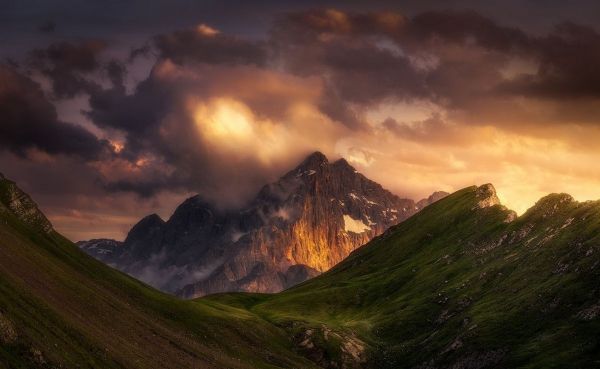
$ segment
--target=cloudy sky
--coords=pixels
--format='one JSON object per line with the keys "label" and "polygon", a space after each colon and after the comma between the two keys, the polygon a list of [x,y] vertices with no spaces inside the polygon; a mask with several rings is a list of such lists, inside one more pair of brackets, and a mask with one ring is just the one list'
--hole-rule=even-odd
{"label": "cloudy sky", "polygon": [[312,151],[320,150],[332,159],[344,157],[357,169],[402,197],[419,199],[436,190],[453,191],[473,184],[494,183],[505,205],[521,213],[547,192],[568,192],[579,200],[600,199],[600,54],[599,3],[594,1],[362,1],[194,1],[0,0],[0,154],[0,172],[16,181],[36,199],[58,230],[74,240],[96,237],[122,238],[133,223],[153,211],[167,218],[181,200],[196,192],[223,208],[236,208],[253,196],[262,184],[276,179]]}

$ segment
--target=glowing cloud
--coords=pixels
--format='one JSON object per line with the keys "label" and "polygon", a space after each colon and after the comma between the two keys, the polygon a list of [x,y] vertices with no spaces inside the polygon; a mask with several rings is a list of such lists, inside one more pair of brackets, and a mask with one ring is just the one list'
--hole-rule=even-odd
{"label": "glowing cloud", "polygon": [[249,139],[256,136],[253,125],[254,118],[252,112],[243,104],[234,100],[221,98],[213,100],[207,104],[204,103],[197,106],[194,113],[194,119],[198,127],[204,136],[212,141],[221,141],[224,143],[238,144],[248,142]]}

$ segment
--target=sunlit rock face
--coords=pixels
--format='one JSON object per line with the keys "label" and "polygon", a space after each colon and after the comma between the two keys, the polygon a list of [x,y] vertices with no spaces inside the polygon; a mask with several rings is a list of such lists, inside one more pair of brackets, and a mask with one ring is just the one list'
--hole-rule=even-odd
{"label": "sunlit rock face", "polygon": [[486,184],[478,187],[476,194],[478,201],[477,207],[482,208],[490,207],[496,205],[500,205],[500,201],[497,196],[496,191],[492,184]]}
{"label": "sunlit rock face", "polygon": [[238,212],[221,212],[196,196],[185,201],[166,223],[152,217],[151,222],[146,218],[133,228],[123,245],[109,263],[161,289],[191,298],[213,293],[229,291],[277,292],[326,271],[349,255],[354,250],[392,226],[414,214],[423,207],[445,196],[445,193],[437,193],[417,204],[412,200],[399,198],[359,173],[343,159],[330,163],[324,155],[318,152],[309,156],[297,167],[275,182],[263,187],[249,206]]}
{"label": "sunlit rock face", "polygon": [[507,216],[504,221],[505,223],[509,223],[513,221],[517,218],[517,214],[513,211],[501,204],[495,189],[493,185],[488,183],[481,186],[477,188],[476,195],[478,202],[476,208],[483,208],[495,206],[499,206],[507,212]]}

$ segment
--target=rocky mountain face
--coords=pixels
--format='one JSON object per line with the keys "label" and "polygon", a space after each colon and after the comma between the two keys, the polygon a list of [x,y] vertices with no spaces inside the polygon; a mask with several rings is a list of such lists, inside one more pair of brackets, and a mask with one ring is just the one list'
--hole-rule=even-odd
{"label": "rocky mountain face", "polygon": [[132,228],[121,247],[108,241],[103,246],[115,251],[98,255],[98,243],[81,243],[82,250],[158,288],[190,298],[213,293],[230,291],[277,292],[324,272],[341,261],[353,251],[390,227],[406,219],[424,207],[444,197],[446,193],[438,192],[416,204],[413,200],[399,198],[359,173],[343,159],[330,163],[324,155],[317,152],[309,156],[297,167],[275,182],[264,186],[248,206],[237,212],[224,212],[195,196],[184,201],[166,223],[155,214],[143,219]]}
{"label": "rocky mountain face", "polygon": [[13,182],[7,179],[0,173],[0,213],[9,214],[15,217],[22,222],[33,228],[41,231],[45,233],[49,233],[53,231],[52,225],[43,213],[39,209],[36,203],[32,200],[30,196],[23,191]]}

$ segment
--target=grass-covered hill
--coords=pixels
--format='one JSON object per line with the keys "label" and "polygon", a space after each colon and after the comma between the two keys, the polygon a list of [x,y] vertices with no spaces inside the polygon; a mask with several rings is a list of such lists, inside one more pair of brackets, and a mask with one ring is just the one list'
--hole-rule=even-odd
{"label": "grass-covered hill", "polygon": [[289,331],[304,354],[325,366],[340,361],[375,368],[600,368],[600,202],[578,203],[566,194],[549,195],[520,217],[499,204],[492,185],[464,189],[430,206],[355,252],[331,271],[292,289],[276,295],[227,295],[210,297],[214,300],[242,306]]}
{"label": "grass-covered hill", "polygon": [[469,187],[433,204],[361,248],[329,272],[282,293],[271,295],[247,294],[225,294],[189,301],[180,300],[152,289],[80,252],[76,246],[55,232],[31,200],[11,182],[0,177],[0,368],[447,368],[600,368],[600,202],[577,203],[569,195],[549,195],[520,217],[499,205],[492,186]]}
{"label": "grass-covered hill", "polygon": [[97,261],[80,251],[74,244],[55,232],[32,200],[10,181],[0,177],[0,368],[195,368],[313,368],[314,364],[293,351],[293,344],[282,329],[264,321],[256,315],[245,310],[210,301],[184,301],[157,291]]}

